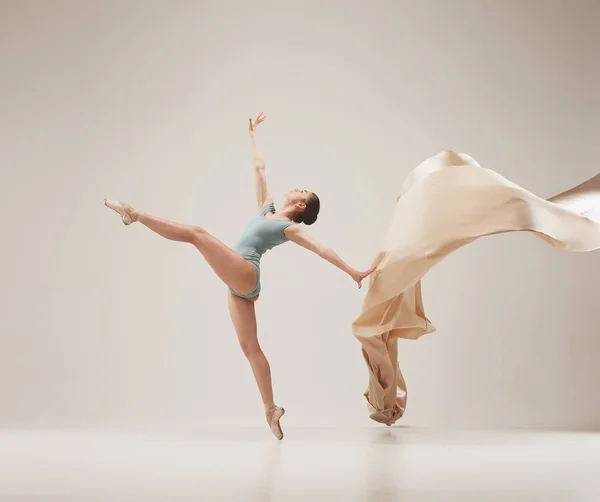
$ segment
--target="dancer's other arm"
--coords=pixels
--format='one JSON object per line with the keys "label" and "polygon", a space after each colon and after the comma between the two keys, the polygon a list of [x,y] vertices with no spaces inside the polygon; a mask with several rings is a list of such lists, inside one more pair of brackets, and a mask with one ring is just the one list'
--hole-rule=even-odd
{"label": "dancer's other arm", "polygon": [[322,258],[326,260],[351,276],[353,280],[357,283],[360,289],[362,280],[369,276],[377,267],[373,267],[366,271],[362,272],[352,268],[342,260],[334,250],[314,240],[298,225],[292,225],[285,229],[285,234],[289,240],[313,252]]}
{"label": "dancer's other arm", "polygon": [[264,159],[257,145],[255,132],[258,125],[266,119],[266,116],[262,113],[255,119],[249,118],[249,131],[251,143],[256,183],[256,194],[259,210],[261,210],[265,205],[273,203],[273,201],[268,192],[265,171],[265,166]]}

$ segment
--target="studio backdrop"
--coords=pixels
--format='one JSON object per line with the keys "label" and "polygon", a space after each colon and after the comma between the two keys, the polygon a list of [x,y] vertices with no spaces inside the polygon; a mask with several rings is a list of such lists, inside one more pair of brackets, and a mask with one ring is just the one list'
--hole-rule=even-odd
{"label": "studio backdrop", "polygon": [[[199,225],[232,247],[257,209],[246,120],[264,110],[268,117],[257,133],[275,205],[281,204],[283,191],[297,187],[314,191],[322,199],[319,220],[307,231],[357,269],[367,269],[381,245],[405,176],[423,160],[445,149],[461,151],[543,199],[598,174],[600,37],[596,24],[600,10],[597,1],[476,1],[374,2],[57,1],[0,1],[0,203],[2,210],[0,353],[0,423],[1,427],[141,429],[263,425],[262,407],[251,370],[240,349],[227,311],[227,290],[193,247],[164,240],[140,225],[126,227],[101,203],[105,197],[125,201],[144,211],[174,221]],[[423,279],[422,294],[437,332],[398,344],[399,362],[410,390],[407,411],[397,425],[520,426],[597,426],[600,422],[600,308],[600,254],[563,253],[529,234],[488,236],[452,254]],[[363,396],[369,377],[350,323],[358,316],[365,292],[340,270],[290,242],[264,255],[262,273],[263,290],[257,305],[259,340],[271,364],[276,401],[287,408],[287,426],[371,426]]]}

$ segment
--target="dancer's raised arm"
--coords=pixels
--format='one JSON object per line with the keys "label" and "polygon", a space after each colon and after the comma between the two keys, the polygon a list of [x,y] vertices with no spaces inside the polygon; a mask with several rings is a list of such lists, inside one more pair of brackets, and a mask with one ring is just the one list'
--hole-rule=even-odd
{"label": "dancer's raised arm", "polygon": [[273,201],[268,192],[265,171],[265,166],[264,159],[257,145],[255,133],[257,125],[265,120],[266,116],[262,113],[255,119],[249,118],[249,131],[253,156],[253,161],[255,173],[256,185],[256,193],[259,212],[266,205],[272,203]]}

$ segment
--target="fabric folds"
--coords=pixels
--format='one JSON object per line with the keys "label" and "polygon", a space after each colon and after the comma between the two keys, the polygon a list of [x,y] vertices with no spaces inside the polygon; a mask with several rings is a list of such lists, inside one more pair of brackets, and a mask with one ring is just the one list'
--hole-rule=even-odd
{"label": "fabric folds", "polygon": [[453,151],[445,151],[426,160],[409,173],[402,186],[384,242],[373,263],[379,268],[369,277],[368,289],[360,314],[352,324],[353,335],[360,341],[364,358],[368,368],[369,382],[365,395],[371,419],[390,426],[404,414],[407,395],[406,385],[397,361],[398,338],[417,339],[436,330],[425,314],[421,293],[421,278],[436,264],[455,250],[481,237],[504,232],[525,231],[531,232],[553,246],[572,252],[584,252],[600,248],[600,174],[565,192],[545,200],[529,192],[492,170],[481,167],[471,156]]}

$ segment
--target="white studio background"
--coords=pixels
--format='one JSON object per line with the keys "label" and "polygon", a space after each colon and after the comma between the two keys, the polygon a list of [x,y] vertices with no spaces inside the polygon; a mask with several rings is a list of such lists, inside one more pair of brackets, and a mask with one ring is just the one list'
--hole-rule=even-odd
{"label": "white studio background", "polygon": [[[250,368],[239,348],[227,311],[227,291],[193,247],[164,240],[140,225],[126,227],[101,203],[104,197],[124,200],[153,215],[202,226],[232,247],[256,209],[246,118],[263,111],[269,116],[257,133],[266,160],[269,185],[277,205],[288,188],[303,187],[316,192],[322,200],[321,218],[308,231],[358,269],[368,268],[385,234],[402,180],[420,161],[447,148],[463,151],[539,196],[549,197],[598,173],[599,4],[594,1],[314,1],[308,2],[20,1],[0,1],[0,139],[2,230],[0,349],[0,421],[2,426],[134,429],[264,424],[262,406]],[[527,233],[489,237],[460,250],[432,270],[423,281],[426,312],[439,332],[400,344],[400,363],[409,387],[408,409],[399,425],[592,426],[600,424],[599,253],[566,254]],[[347,275],[290,242],[264,255],[263,290],[257,309],[260,341],[272,367],[276,401],[288,408],[287,426],[370,425],[363,397],[368,372],[350,328],[364,295]]]}

